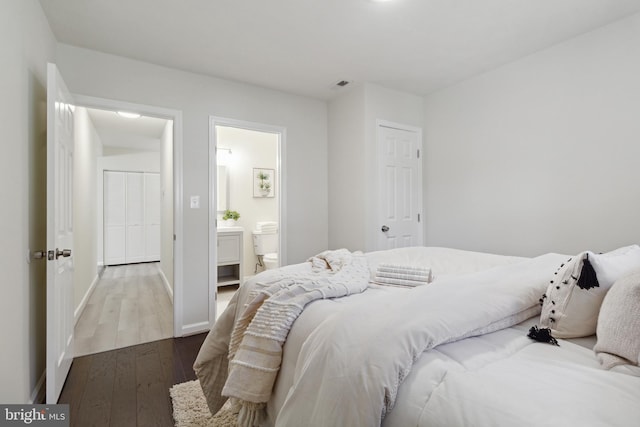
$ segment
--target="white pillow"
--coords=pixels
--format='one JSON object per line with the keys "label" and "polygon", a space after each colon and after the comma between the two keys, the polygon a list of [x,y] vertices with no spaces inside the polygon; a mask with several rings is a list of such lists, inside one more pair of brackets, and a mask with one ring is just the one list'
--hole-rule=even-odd
{"label": "white pillow", "polygon": [[[633,245],[603,254],[598,254],[588,251],[571,258],[556,271],[544,296],[540,322],[541,326],[551,328],[551,333],[554,338],[572,338],[595,335],[598,316],[602,301],[608,290],[617,279],[624,276],[633,271],[640,268],[640,246]],[[589,274],[588,269],[582,270],[587,259],[592,268],[591,272],[595,272],[597,283],[592,287],[581,287],[580,276]]]}
{"label": "white pillow", "polygon": [[636,273],[617,280],[605,297],[599,315],[597,329],[597,341],[594,350],[600,363],[604,369],[610,369],[615,366],[625,364],[636,366],[640,364],[640,273]]}
{"label": "white pillow", "polygon": [[596,254],[590,253],[589,259],[594,268],[601,287],[608,289],[612,286],[615,281],[627,275],[632,271],[640,267],[640,246],[635,245],[623,247],[604,254]]}

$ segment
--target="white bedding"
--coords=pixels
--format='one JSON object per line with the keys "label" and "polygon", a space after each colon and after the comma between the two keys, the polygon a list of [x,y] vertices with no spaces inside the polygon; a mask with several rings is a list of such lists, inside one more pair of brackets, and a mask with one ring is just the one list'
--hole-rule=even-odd
{"label": "white bedding", "polygon": [[[539,311],[536,302],[546,288],[548,268],[551,274],[565,255],[548,255],[535,261],[525,259],[438,248],[413,248],[367,254],[372,273],[380,262],[419,264],[431,267],[436,279],[433,283],[414,289],[374,286],[361,294],[309,304],[294,324],[284,346],[282,364],[268,407],[268,425],[383,425],[387,426],[526,425],[636,425],[640,417],[640,377],[600,370],[589,341],[583,339],[580,346],[560,339],[560,347],[533,342],[525,336],[530,322],[519,323]],[[238,311],[233,305],[208,345],[221,354],[225,345],[224,331]],[[489,331],[481,336],[441,345],[437,343]],[[465,283],[484,283],[489,297],[484,299],[484,291]],[[208,359],[219,361],[214,355],[201,355],[202,371]],[[309,264],[287,267],[293,271],[307,271]],[[496,272],[500,271],[509,272],[511,279],[501,280]],[[472,293],[461,299],[456,286]],[[239,307],[246,292],[243,285],[238,293]],[[459,276],[494,268],[477,275]],[[205,389],[208,380],[199,376]],[[395,396],[394,382],[400,385]]]}
{"label": "white bedding", "polygon": [[384,421],[383,426],[541,426],[548,425],[571,426],[634,426],[640,423],[640,379],[629,375],[602,370],[591,349],[596,339],[559,340],[560,347],[534,342],[526,337],[527,328],[539,321],[537,316],[517,326],[489,334],[444,345],[424,353],[400,389],[396,406]]}
{"label": "white bedding", "polygon": [[440,278],[429,285],[387,295],[372,296],[365,302],[353,298],[349,308],[325,319],[322,325],[311,333],[301,348],[292,385],[276,420],[276,425],[289,426],[299,425],[332,426],[338,419],[342,425],[378,425],[393,408],[398,388],[424,350],[467,337],[492,332],[518,323],[540,312],[538,300],[547,287],[549,275],[563,259],[562,255],[549,254],[539,257],[474,273]]}

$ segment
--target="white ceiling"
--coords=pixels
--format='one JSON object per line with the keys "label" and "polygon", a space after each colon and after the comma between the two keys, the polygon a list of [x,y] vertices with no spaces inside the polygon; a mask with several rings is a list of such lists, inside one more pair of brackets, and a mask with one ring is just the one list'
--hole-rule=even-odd
{"label": "white ceiling", "polygon": [[160,140],[168,120],[143,116],[137,118],[126,118],[119,115],[113,111],[87,108],[90,118],[104,146],[132,149],[142,151],[160,151]]}
{"label": "white ceiling", "polygon": [[60,42],[194,72],[245,82],[298,94],[328,99],[338,92],[331,88],[336,81],[344,79],[356,82],[370,82],[410,93],[425,94],[571,38],[640,11],[640,0],[398,0],[394,2],[377,3],[365,0],[40,0],[54,33]]}

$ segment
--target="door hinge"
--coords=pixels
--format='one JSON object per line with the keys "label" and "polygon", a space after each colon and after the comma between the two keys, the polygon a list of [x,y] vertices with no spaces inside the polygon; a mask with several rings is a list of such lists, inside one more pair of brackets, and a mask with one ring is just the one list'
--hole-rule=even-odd
{"label": "door hinge", "polygon": [[420,149],[417,149],[417,158],[420,159]]}
{"label": "door hinge", "polygon": [[173,234],[173,240],[176,241],[176,234]]}
{"label": "door hinge", "polygon": [[420,222],[421,220],[421,216],[419,212],[417,215],[417,221]]}

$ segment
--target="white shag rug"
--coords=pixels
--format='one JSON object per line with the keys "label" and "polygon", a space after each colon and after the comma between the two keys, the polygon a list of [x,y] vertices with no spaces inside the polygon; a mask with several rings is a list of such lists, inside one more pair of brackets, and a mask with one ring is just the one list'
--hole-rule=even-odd
{"label": "white shag rug", "polygon": [[198,380],[195,380],[175,385],[169,390],[173,405],[173,416],[176,427],[235,427],[237,424],[237,415],[232,413],[230,409],[229,401],[227,401],[220,411],[214,416],[212,416],[207,406],[205,398]]}

